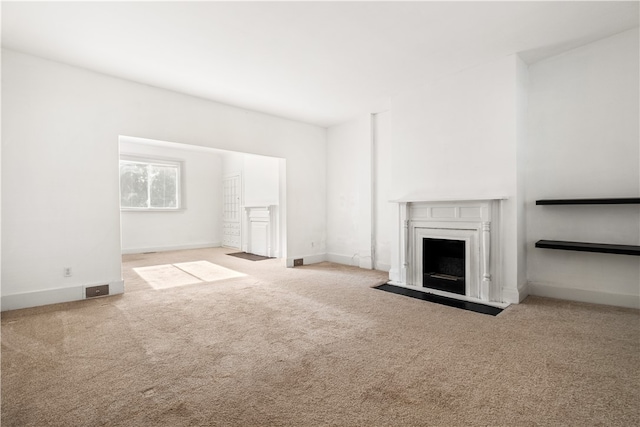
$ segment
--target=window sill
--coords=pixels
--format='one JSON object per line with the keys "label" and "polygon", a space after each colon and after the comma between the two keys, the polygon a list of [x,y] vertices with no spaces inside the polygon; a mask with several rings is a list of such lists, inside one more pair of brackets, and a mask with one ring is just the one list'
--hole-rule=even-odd
{"label": "window sill", "polygon": [[169,209],[153,208],[120,208],[121,212],[165,212],[163,213],[170,212],[182,212],[186,210],[185,208],[173,208]]}

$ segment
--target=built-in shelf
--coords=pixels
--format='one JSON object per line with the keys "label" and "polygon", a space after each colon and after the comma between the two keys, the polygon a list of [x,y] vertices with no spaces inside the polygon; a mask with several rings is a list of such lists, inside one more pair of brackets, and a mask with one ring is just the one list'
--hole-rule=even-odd
{"label": "built-in shelf", "polygon": [[540,240],[535,245],[536,247],[541,248],[566,250],[588,252],[630,255],[640,256],[640,246],[632,245],[621,245],[613,244],[591,243],[562,241],[548,240]]}
{"label": "built-in shelf", "polygon": [[640,204],[640,198],[600,198],[596,199],[555,199],[537,200],[535,205],[588,205],[605,204],[609,205],[614,204]]}
{"label": "built-in shelf", "polygon": [[[538,248],[556,249],[565,250],[589,252],[630,255],[640,256],[640,246],[634,245],[623,245],[598,243],[576,242],[549,240],[540,240],[534,245]],[[553,199],[537,200],[535,205],[611,205],[640,204],[640,198],[593,198],[591,199]]]}

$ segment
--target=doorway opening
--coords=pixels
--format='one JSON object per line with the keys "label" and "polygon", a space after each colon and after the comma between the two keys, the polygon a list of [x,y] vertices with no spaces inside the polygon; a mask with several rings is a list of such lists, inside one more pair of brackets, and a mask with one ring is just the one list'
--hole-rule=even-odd
{"label": "doorway opening", "polygon": [[[268,207],[272,214],[269,231],[269,256],[275,258],[286,258],[286,163],[285,159],[178,143],[125,136],[119,136],[121,253],[126,255],[208,248],[227,248],[231,251],[250,251],[248,212],[256,206]],[[170,200],[160,208],[155,200]],[[182,258],[176,262],[186,262]]]}

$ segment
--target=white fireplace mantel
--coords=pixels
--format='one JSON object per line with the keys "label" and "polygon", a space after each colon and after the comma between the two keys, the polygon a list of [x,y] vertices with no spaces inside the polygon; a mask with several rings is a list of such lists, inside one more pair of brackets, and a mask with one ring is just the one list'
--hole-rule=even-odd
{"label": "white fireplace mantel", "polygon": [[249,253],[270,257],[279,257],[278,247],[277,214],[277,205],[264,205],[252,206],[244,205],[245,217],[245,224],[244,229],[247,231],[243,237],[243,251]]}
{"label": "white fireplace mantel", "polygon": [[[501,245],[500,232],[501,201],[506,200],[505,196],[454,196],[412,196],[392,201],[399,205],[399,220],[398,227],[399,247],[397,263],[399,275],[390,282],[396,285],[464,300],[478,302],[500,306],[505,306],[501,293]],[[423,238],[433,238],[465,241],[466,250],[465,273],[466,290],[464,295],[423,287],[422,262],[422,242]]]}
{"label": "white fireplace mantel", "polygon": [[483,196],[463,196],[459,195],[455,196],[447,195],[449,196],[423,195],[415,195],[413,196],[408,196],[398,199],[389,201],[395,203],[413,203],[428,202],[432,203],[439,202],[454,202],[477,201],[492,201],[507,200],[508,196],[499,196],[495,195]]}

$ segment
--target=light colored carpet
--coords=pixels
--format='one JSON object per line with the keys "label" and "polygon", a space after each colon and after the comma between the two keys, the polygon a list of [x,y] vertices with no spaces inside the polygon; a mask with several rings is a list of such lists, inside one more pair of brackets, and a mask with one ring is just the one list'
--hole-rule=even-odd
{"label": "light colored carpet", "polygon": [[[494,317],[425,302],[370,288],[384,281],[387,274],[326,263],[285,270],[278,259],[253,262],[223,255],[226,251],[219,248],[124,257],[126,295],[2,313],[2,425],[9,426],[313,426],[318,425],[359,426],[576,425],[631,426],[640,424],[640,316],[639,311],[532,297]],[[200,261],[214,264],[245,276],[156,290],[133,269]]]}

